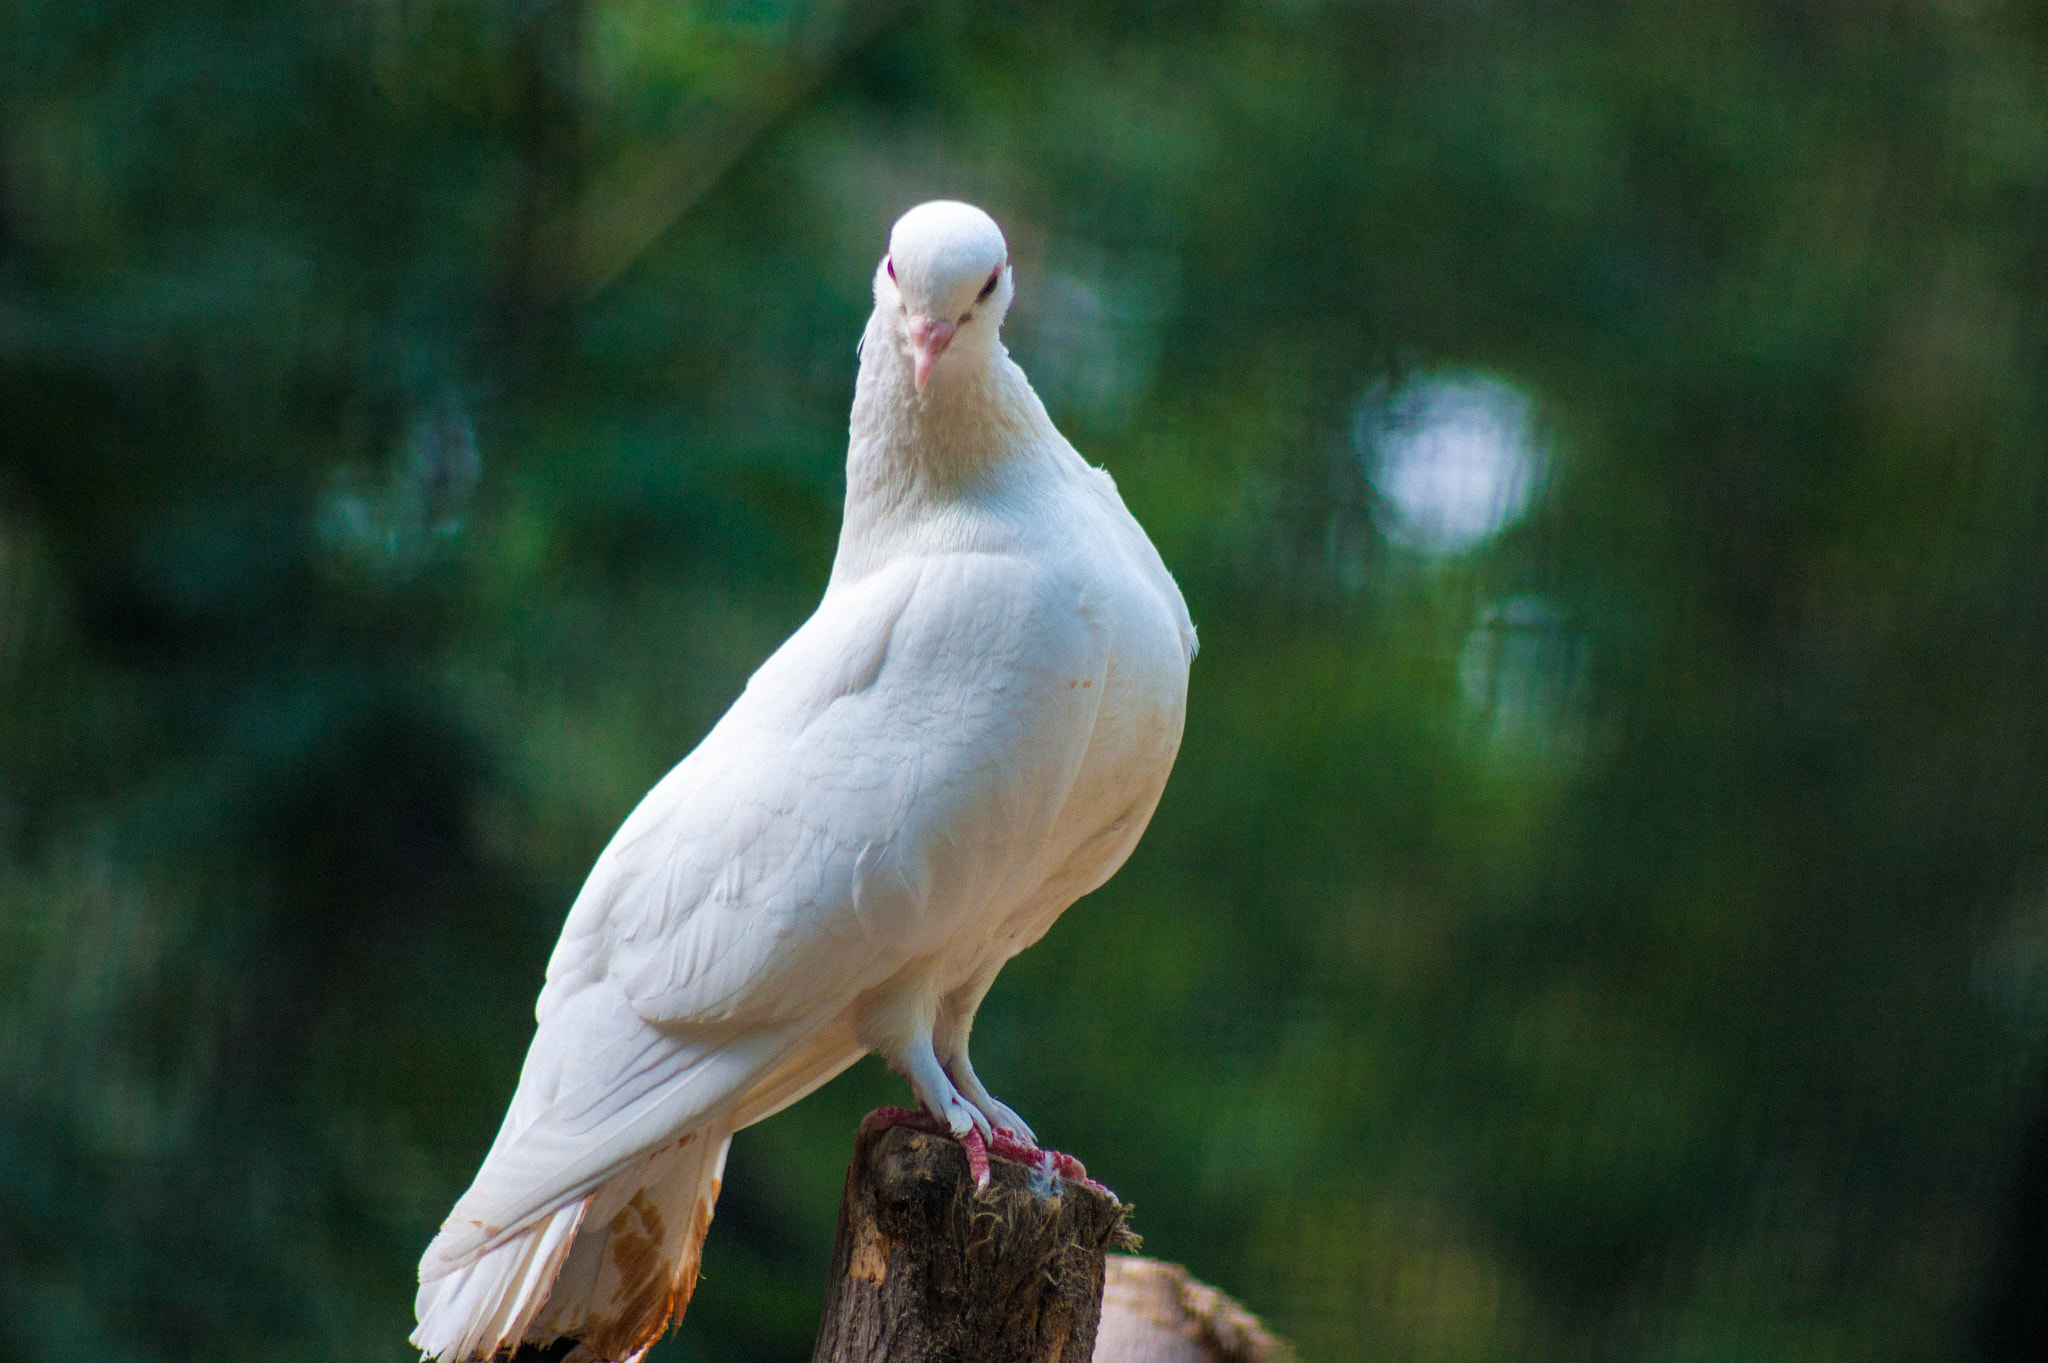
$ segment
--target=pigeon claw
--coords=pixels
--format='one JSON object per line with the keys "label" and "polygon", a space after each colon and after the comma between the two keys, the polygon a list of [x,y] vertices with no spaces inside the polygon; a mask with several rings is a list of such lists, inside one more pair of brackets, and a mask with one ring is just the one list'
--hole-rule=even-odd
{"label": "pigeon claw", "polygon": [[987,1190],[991,1180],[991,1168],[987,1143],[977,1129],[971,1128],[958,1139],[966,1154],[977,1192]]}

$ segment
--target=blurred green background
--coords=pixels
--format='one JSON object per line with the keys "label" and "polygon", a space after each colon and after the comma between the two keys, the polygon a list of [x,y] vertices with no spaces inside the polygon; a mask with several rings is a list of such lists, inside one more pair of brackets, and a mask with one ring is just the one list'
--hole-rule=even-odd
{"label": "blurred green background", "polygon": [[[489,1141],[514,1081],[545,956],[583,872],[618,821],[816,602],[834,547],[854,349],[889,222],[923,197],[968,197],[999,216],[1019,267],[1010,343],[1071,439],[1112,473],[1183,584],[1202,634],[1184,751],[1154,826],[1126,869],[1005,972],[975,1033],[982,1074],[1131,1202],[1149,1249],[1236,1293],[1315,1360],[1912,1360],[2048,1358],[2048,14],[2026,4],[782,3],[778,0],[13,0],[0,13],[0,1341],[12,1359],[404,1359],[416,1257]],[[857,1116],[905,1090],[874,1061],[737,1141],[697,1303],[654,1360],[807,1358]]]}

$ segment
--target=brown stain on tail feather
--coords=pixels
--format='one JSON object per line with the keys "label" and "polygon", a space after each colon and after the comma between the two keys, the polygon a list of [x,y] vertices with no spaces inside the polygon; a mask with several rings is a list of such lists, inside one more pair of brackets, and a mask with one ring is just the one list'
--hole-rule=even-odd
{"label": "brown stain on tail feather", "polygon": [[722,1180],[714,1180],[707,1196],[699,1196],[683,1241],[678,1247],[679,1263],[672,1263],[663,1257],[666,1226],[658,1208],[639,1191],[609,1224],[606,1255],[617,1270],[620,1287],[613,1299],[621,1304],[609,1318],[592,1314],[582,1344],[595,1359],[633,1359],[653,1344],[687,1305],[694,1291],[701,1262],[701,1252]]}

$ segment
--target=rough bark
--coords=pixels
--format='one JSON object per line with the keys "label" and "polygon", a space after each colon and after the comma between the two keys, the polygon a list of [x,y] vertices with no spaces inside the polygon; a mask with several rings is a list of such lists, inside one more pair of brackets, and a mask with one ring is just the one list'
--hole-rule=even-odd
{"label": "rough bark", "polygon": [[1126,1209],[1100,1185],[1066,1179],[1008,1159],[994,1159],[989,1187],[977,1191],[963,1148],[948,1137],[896,1126],[860,1135],[843,1196],[828,1299],[812,1363],[1090,1363],[1100,1313],[1106,1251],[1136,1246],[1122,1220]]}

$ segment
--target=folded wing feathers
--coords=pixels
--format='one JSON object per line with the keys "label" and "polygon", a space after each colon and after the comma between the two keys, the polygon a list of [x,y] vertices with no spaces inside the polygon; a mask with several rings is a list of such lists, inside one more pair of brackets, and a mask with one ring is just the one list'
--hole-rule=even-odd
{"label": "folded wing feathers", "polygon": [[[855,994],[892,972],[921,936],[972,929],[950,918],[981,908],[990,891],[1035,854],[1079,767],[1102,693],[1107,643],[1088,611],[1043,609],[1062,585],[1014,559],[972,555],[895,572],[852,611],[799,631],[702,746],[655,788],[619,831],[572,909],[539,1010],[542,1021],[503,1132],[421,1264],[419,1346],[442,1359],[478,1359],[534,1330],[611,1329],[599,1358],[628,1358],[689,1294],[729,1131],[809,1091],[860,1053],[849,1037],[817,1044]],[[705,1143],[673,1186],[641,1166],[681,1138]],[[830,694],[791,695],[810,653],[858,663],[827,670]],[[644,1241],[658,1269],[617,1263],[615,1250]],[[1088,691],[1061,679],[1095,678]]]}
{"label": "folded wing feathers", "polygon": [[494,1148],[423,1258],[420,1276],[425,1281],[456,1271],[588,1193],[650,1149],[710,1123],[803,1039],[797,1028],[772,1029],[692,1047],[653,1027],[645,1027],[638,1046],[620,1043],[592,1061],[603,1066],[556,1101],[540,1118]]}

